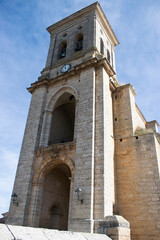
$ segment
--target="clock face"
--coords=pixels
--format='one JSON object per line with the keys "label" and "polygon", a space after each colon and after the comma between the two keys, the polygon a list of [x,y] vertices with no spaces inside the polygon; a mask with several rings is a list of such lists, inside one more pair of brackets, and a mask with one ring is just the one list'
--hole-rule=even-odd
{"label": "clock face", "polygon": [[64,64],[66,65],[62,66],[61,71],[63,73],[68,72],[66,71],[70,71],[68,70],[72,67],[71,66],[70,64]]}

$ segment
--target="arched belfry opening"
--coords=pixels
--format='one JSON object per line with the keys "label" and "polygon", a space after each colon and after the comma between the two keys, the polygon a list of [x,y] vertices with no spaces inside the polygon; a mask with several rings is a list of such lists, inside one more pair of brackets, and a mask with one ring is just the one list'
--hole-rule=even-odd
{"label": "arched belfry opening", "polygon": [[43,189],[43,196],[41,210],[39,226],[41,227],[53,229],[63,230],[67,230],[68,228],[68,220],[69,204],[70,186],[70,182],[71,172],[69,168],[66,164],[62,163],[61,163],[52,168],[52,169],[46,176],[44,180]]}
{"label": "arched belfry opening", "polygon": [[48,145],[52,145],[52,144],[69,142],[73,141],[74,137],[74,130],[75,116],[75,112],[76,102],[75,97],[71,94],[66,92],[60,97],[59,98],[57,101],[53,111],[51,124],[50,129],[50,135]]}
{"label": "arched belfry opening", "polygon": [[83,48],[83,34],[81,33],[79,33],[76,38],[76,46],[75,50],[76,52],[82,50]]}
{"label": "arched belfry opening", "polygon": [[58,57],[60,59],[65,57],[66,55],[67,47],[67,43],[68,42],[64,41],[60,43]]}

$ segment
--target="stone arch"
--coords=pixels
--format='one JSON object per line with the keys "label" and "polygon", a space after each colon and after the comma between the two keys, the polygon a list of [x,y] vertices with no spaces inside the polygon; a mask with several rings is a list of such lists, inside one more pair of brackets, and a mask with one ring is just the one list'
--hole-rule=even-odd
{"label": "stone arch", "polygon": [[[30,207],[28,221],[28,225],[30,226],[39,227],[40,223],[40,219],[41,209],[42,204],[43,192],[44,180],[47,175],[48,174],[57,166],[61,164],[63,164],[67,165],[70,171],[70,195],[70,197],[73,191],[73,184],[74,168],[74,164],[73,160],[69,157],[65,155],[59,155],[55,154],[51,156],[46,156],[43,160],[41,164],[37,170],[38,170],[34,176],[33,181],[32,190],[32,194]],[[50,209],[54,204],[58,204],[56,202],[52,202],[49,207]],[[70,206],[71,202],[67,205]]]}
{"label": "stone arch", "polygon": [[35,183],[38,184],[43,184],[45,176],[49,173],[50,170],[51,172],[51,168],[52,169],[57,165],[62,164],[66,164],[69,168],[71,172],[71,177],[73,177],[74,173],[74,163],[72,159],[67,156],[61,155],[56,155],[52,157],[47,157],[45,161],[43,161],[39,170],[39,174],[37,175],[37,179],[35,179]]}
{"label": "stone arch", "polygon": [[[58,209],[62,210],[62,211],[59,212],[63,212],[63,207],[64,206],[60,206],[62,205],[57,201],[52,201],[50,204],[48,210],[49,208],[49,211],[54,207],[52,206],[56,206]],[[49,213],[50,212],[48,212],[48,213]]]}
{"label": "stone arch", "polygon": [[67,41],[62,41],[59,46],[58,57],[60,59],[65,57],[66,56],[67,46]]}
{"label": "stone arch", "polygon": [[76,37],[76,45],[75,50],[76,52],[82,50],[83,48],[83,33],[78,33]]}
{"label": "stone arch", "polygon": [[51,97],[49,102],[45,111],[47,111],[52,112],[54,108],[56,103],[59,98],[63,93],[67,92],[73,95],[74,95],[74,96],[76,100],[76,102],[77,102],[79,98],[79,94],[76,88],[75,88],[71,86],[65,85],[60,87],[53,93],[52,97]]}
{"label": "stone arch", "polygon": [[[40,166],[38,171],[33,180],[32,197],[30,210],[30,214],[28,223],[30,226],[52,228],[57,228],[57,226],[53,224],[55,216],[53,216],[53,222],[49,220],[51,217],[51,209],[54,205],[63,211],[59,214],[64,216],[65,220],[61,217],[59,219],[60,222],[58,226],[59,230],[67,230],[67,225],[69,217],[70,208],[69,208],[71,200],[69,196],[71,196],[73,189],[73,183],[74,167],[74,163],[72,159],[67,156],[61,155],[56,155],[56,154],[45,158]],[[61,184],[62,188],[58,189],[58,192],[65,192],[63,197],[64,201],[60,201],[60,197],[57,193],[56,198],[49,196],[44,202],[44,196],[47,196],[46,191],[46,184],[50,184],[47,186],[51,186],[53,182],[53,189],[55,182],[55,176],[53,172],[54,171],[59,174],[57,180],[60,181],[62,180]],[[46,182],[47,177],[53,180],[50,182]],[[42,219],[43,214],[47,219]],[[46,206],[43,205],[46,201]],[[55,191],[55,189],[52,190]]]}
{"label": "stone arch", "polygon": [[58,203],[54,203],[49,209],[50,220],[49,223],[49,228],[58,229],[59,229],[60,216],[62,216],[64,211],[62,206]]}
{"label": "stone arch", "polygon": [[74,95],[73,95],[70,93],[66,92],[62,94],[56,102],[52,114],[52,119],[51,121],[49,134],[48,145],[56,144],[59,143],[72,142],[74,139],[74,133],[75,119],[75,115],[76,101]]}
{"label": "stone arch", "polygon": [[[40,146],[48,146],[48,144],[50,136],[50,128],[52,120],[52,115],[55,108],[57,102],[60,97],[65,93],[67,93],[73,95],[75,99],[75,117],[77,114],[77,105],[79,97],[79,93],[78,92],[74,87],[66,85],[62,86],[55,91],[51,97],[44,112],[44,119],[43,123],[41,139]],[[76,126],[76,117],[75,120],[74,126]]]}
{"label": "stone arch", "polygon": [[67,230],[68,228],[68,218],[69,210],[70,188],[70,184],[71,172],[67,164],[66,163],[62,163],[58,162],[60,163],[53,165],[55,166],[51,168],[46,171],[44,171],[45,173],[43,183],[43,189],[41,203],[40,216],[39,223],[39,227],[49,228],[61,230]]}

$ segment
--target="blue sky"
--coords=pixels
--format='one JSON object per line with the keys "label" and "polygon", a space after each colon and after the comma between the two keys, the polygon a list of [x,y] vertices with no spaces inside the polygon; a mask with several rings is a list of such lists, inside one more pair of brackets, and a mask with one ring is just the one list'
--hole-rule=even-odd
{"label": "blue sky", "polygon": [[[94,2],[89,0],[15,0],[0,0],[0,99],[0,107],[1,111],[0,124],[0,213],[8,211],[9,203],[13,185],[20,149],[26,120],[31,96],[26,89],[32,82],[36,81],[45,65],[49,44],[49,35],[45,28],[52,24]],[[99,0],[101,5],[120,43],[116,48],[116,60],[117,78],[120,83],[131,83],[134,87],[137,94],[136,100],[137,104],[148,121],[157,120],[160,124],[160,108],[159,104],[160,96],[160,0]]]}

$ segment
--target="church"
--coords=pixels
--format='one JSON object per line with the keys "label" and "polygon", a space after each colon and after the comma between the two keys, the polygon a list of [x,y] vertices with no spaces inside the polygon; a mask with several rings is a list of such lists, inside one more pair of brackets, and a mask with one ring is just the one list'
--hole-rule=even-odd
{"label": "church", "polygon": [[158,125],[156,121],[147,122],[141,111],[135,103],[135,92],[131,84],[119,85],[116,76],[115,49],[119,42],[99,3],[96,2],[46,28],[50,35],[50,44],[45,67],[37,81],[33,82],[28,89],[32,96],[23,140],[17,170],[8,217],[7,224],[80,232],[107,234],[112,240],[160,240],[160,135],[158,131]]}

